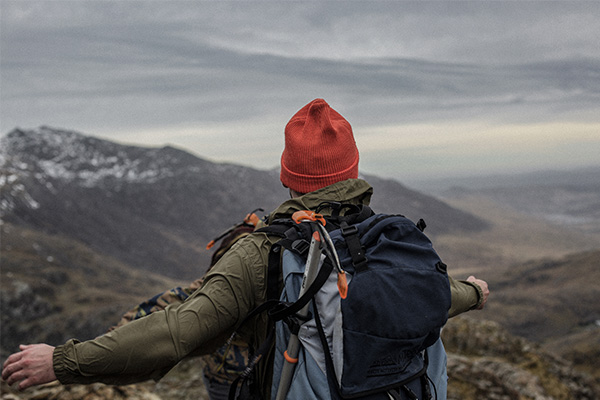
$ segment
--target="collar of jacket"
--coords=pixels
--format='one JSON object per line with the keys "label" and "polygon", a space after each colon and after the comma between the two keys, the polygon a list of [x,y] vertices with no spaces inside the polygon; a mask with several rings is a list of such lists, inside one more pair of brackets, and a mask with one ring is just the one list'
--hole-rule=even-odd
{"label": "collar of jacket", "polygon": [[347,179],[306,194],[300,197],[290,199],[281,204],[275,211],[271,213],[268,219],[268,223],[278,218],[290,217],[295,212],[301,210],[315,210],[321,202],[330,201],[334,201],[344,203],[368,205],[373,192],[372,187],[365,181],[361,179]]}

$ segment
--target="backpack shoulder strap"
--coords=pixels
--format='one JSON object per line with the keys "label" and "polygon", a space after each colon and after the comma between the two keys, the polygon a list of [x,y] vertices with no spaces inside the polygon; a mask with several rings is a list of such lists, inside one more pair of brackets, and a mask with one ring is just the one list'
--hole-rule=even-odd
{"label": "backpack shoulder strap", "polygon": [[276,236],[281,239],[271,246],[268,257],[267,280],[267,301],[278,299],[280,290],[279,284],[279,280],[281,272],[281,260],[283,249],[287,249],[303,256],[308,251],[310,234],[303,231],[304,226],[300,226],[290,219],[279,219],[274,221],[268,226],[255,230],[255,232]]}
{"label": "backpack shoulder strap", "polygon": [[363,271],[367,268],[368,262],[363,248],[360,242],[360,237],[357,224],[369,218],[375,214],[371,208],[365,205],[360,205],[357,212],[340,217],[340,231],[342,236],[345,240],[347,247],[352,259],[352,264],[357,272]]}

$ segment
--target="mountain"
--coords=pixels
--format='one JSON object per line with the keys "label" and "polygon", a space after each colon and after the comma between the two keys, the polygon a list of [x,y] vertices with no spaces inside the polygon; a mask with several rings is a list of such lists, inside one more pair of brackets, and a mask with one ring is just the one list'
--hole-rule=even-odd
{"label": "mountain", "polygon": [[246,213],[259,206],[270,208],[277,204],[281,191],[277,192],[275,185],[270,184],[273,174],[232,165],[214,164],[172,147],[153,149],[122,145],[73,132],[42,127],[31,131],[14,130],[1,139],[2,153],[6,161],[2,171],[4,181],[2,210],[5,221],[49,233],[66,235],[135,267],[174,277],[191,279],[203,273],[210,257],[204,247],[213,236],[226,227],[241,220]]}
{"label": "mountain", "polygon": [[[2,195],[0,210],[4,221],[50,234],[61,235],[77,240],[98,252],[112,257],[134,267],[179,279],[195,279],[203,273],[210,258],[205,246],[217,233],[239,221],[249,212],[258,207],[270,211],[289,195],[280,183],[277,171],[263,171],[235,165],[213,163],[174,147],[150,148],[123,145],[66,130],[41,127],[33,130],[14,129],[0,139],[0,158],[2,165],[0,176]],[[397,182],[371,177],[376,194],[372,207],[381,212],[400,212],[414,219],[423,218],[430,223],[432,233],[486,229],[485,222],[465,212],[457,210],[434,198],[409,189]]]}
{"label": "mountain", "polygon": [[[0,314],[0,359],[13,351],[19,343],[43,341],[58,345],[72,336],[84,340],[105,332],[128,308],[167,288],[183,285],[202,274],[210,256],[204,245],[222,230],[238,222],[247,213],[260,206],[268,211],[288,196],[275,171],[262,171],[234,165],[213,163],[172,147],[150,148],[127,146],[65,130],[42,127],[30,130],[15,129],[0,138],[0,263],[1,267]],[[451,321],[443,331],[449,352],[450,399],[492,398],[598,399],[597,357],[599,353],[597,285],[599,252],[597,223],[591,220],[589,233],[561,220],[538,220],[529,210],[532,204],[510,207],[481,192],[457,191],[454,196],[436,198],[410,189],[396,181],[366,175],[375,190],[373,209],[382,212],[400,212],[415,220],[423,217],[429,225],[426,230],[453,275],[462,279],[473,273],[489,281],[493,294],[485,310]],[[89,386],[49,387],[19,395],[2,385],[9,398],[108,398],[112,399],[205,398],[197,362],[185,362],[158,384],[150,383],[125,387]],[[592,191],[577,199],[593,204],[597,199]],[[593,379],[572,370],[573,365],[589,373]],[[530,202],[544,203],[539,196],[530,196]]]}

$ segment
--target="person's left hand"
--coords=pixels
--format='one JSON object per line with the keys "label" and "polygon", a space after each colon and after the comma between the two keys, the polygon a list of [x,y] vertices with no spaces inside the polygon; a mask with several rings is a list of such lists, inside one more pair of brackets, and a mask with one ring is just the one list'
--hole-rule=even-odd
{"label": "person's left hand", "polygon": [[56,378],[53,368],[53,357],[54,347],[46,344],[35,344],[31,345],[20,345],[20,352],[15,353],[8,357],[3,366],[2,377],[9,385],[19,382],[18,389],[23,390],[29,387],[54,381]]}
{"label": "person's left hand", "polygon": [[473,276],[469,276],[467,280],[469,282],[473,283],[477,285],[481,288],[483,297],[481,303],[477,308],[479,310],[483,309],[486,303],[490,293],[488,285],[486,281],[477,278]]}

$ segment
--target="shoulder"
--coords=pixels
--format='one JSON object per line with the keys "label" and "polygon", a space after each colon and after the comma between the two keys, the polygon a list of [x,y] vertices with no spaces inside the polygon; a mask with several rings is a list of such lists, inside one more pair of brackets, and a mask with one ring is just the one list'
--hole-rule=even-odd
{"label": "shoulder", "polygon": [[229,285],[237,290],[250,291],[254,292],[259,301],[266,287],[265,278],[267,274],[269,252],[272,244],[278,240],[263,233],[252,233],[234,243],[231,247],[211,269],[207,275],[205,284],[213,280],[223,280],[229,282]]}
{"label": "shoulder", "polygon": [[246,259],[246,261],[252,264],[258,263],[262,266],[268,258],[268,255],[273,244],[279,240],[279,238],[267,234],[263,232],[254,232],[241,239],[232,246],[231,252],[239,257]]}

